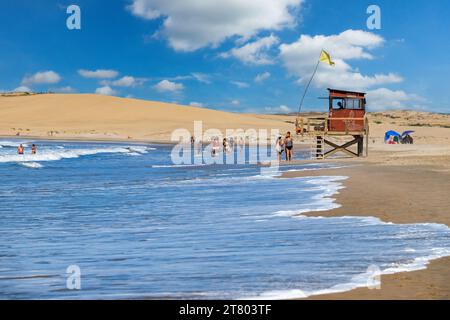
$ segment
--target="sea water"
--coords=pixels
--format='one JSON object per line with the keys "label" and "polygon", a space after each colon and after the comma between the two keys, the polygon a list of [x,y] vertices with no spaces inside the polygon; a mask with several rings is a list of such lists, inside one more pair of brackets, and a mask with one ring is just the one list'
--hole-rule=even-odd
{"label": "sea water", "polygon": [[[372,217],[305,217],[302,213],[327,210],[340,206],[333,198],[343,186],[344,176],[325,176],[285,179],[276,174],[262,175],[260,166],[253,164],[229,165],[173,165],[170,156],[171,146],[24,141],[0,141],[0,273],[0,299],[88,299],[149,298],[190,299],[291,298],[347,290],[372,283],[374,272],[391,273],[424,268],[429,260],[450,254],[450,231],[447,226],[436,224],[415,224],[399,225],[381,221]],[[336,163],[312,163],[280,166],[280,172],[340,167]],[[79,269],[80,290],[75,290],[67,284],[73,275],[67,272],[70,265]],[[27,145],[27,155],[16,155],[18,142]],[[38,145],[38,155],[29,155],[30,143]]]}

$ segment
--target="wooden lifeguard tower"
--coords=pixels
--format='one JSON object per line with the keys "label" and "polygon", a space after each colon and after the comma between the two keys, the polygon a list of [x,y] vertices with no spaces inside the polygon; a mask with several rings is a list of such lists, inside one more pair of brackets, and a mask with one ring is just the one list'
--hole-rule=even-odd
{"label": "wooden lifeguard tower", "polygon": [[[328,114],[324,117],[297,117],[296,122],[296,134],[303,136],[307,136],[313,139],[314,143],[313,156],[317,159],[324,159],[339,152],[342,152],[353,157],[357,157],[368,156],[368,145],[369,127],[365,109],[366,105],[365,93],[332,89],[328,89],[329,93],[329,109]],[[334,142],[330,141],[330,138],[337,138],[340,140],[347,140],[346,136],[353,139],[340,145]],[[356,145],[356,152],[349,149],[354,145]],[[364,139],[366,147],[364,153]]]}

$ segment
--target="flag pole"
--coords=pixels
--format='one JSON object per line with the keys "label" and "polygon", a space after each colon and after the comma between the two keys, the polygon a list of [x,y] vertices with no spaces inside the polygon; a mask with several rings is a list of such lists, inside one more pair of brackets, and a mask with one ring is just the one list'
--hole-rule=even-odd
{"label": "flag pole", "polygon": [[298,111],[298,116],[300,116],[300,114],[305,97],[307,92],[314,77],[318,69],[320,62],[320,58],[319,58],[314,70],[314,71],[306,87],[302,97]]}

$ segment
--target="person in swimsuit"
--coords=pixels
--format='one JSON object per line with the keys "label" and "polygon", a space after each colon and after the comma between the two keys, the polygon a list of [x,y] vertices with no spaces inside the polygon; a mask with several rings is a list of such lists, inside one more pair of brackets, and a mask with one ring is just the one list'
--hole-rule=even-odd
{"label": "person in swimsuit", "polygon": [[22,144],[20,144],[17,150],[17,152],[19,155],[23,155],[24,153],[24,148]]}
{"label": "person in swimsuit", "polygon": [[275,148],[276,148],[278,159],[279,162],[283,161],[282,160],[282,155],[284,151],[284,141],[281,136],[279,137],[278,137]]}
{"label": "person in swimsuit", "polygon": [[287,132],[284,142],[286,155],[286,161],[292,161],[293,155],[293,140],[290,132]]}
{"label": "person in swimsuit", "polygon": [[224,138],[223,141],[223,151],[224,153],[228,153],[229,151],[229,144],[227,138]]}
{"label": "person in swimsuit", "polygon": [[35,144],[32,144],[31,151],[34,156],[37,152],[37,149]]}
{"label": "person in swimsuit", "polygon": [[214,157],[219,153],[220,147],[219,140],[216,136],[213,141],[212,148],[212,156]]}

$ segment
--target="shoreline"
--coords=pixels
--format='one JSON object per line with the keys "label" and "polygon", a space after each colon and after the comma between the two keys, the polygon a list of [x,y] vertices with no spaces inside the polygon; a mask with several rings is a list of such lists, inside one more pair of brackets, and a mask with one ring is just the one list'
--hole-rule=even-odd
{"label": "shoreline", "polygon": [[[281,178],[288,178],[312,176],[348,176],[349,178],[341,183],[346,187],[333,196],[342,207],[326,211],[302,214],[308,216],[338,217],[343,216],[362,216],[375,217],[385,222],[390,222],[398,224],[431,223],[450,225],[450,201],[447,197],[447,192],[450,188],[449,172],[438,166],[388,166],[382,162],[367,162],[363,165],[350,166],[345,168],[308,171],[287,172],[283,174]],[[322,300],[368,300],[387,299],[392,300],[409,299],[450,299],[450,256],[428,260],[423,269],[381,275],[381,290],[371,290],[367,288],[356,288],[348,291],[310,296],[305,299]],[[360,161],[339,161],[346,164],[360,164]],[[410,196],[405,190],[413,190]],[[367,188],[370,182],[371,187]]]}
{"label": "shoreline", "polygon": [[[318,163],[323,162],[342,164],[344,166],[336,169],[330,168],[314,170],[285,172],[280,178],[287,178],[321,176],[348,176],[349,178],[341,182],[346,187],[333,196],[341,207],[327,211],[313,212],[301,214],[307,216],[321,216],[325,217],[354,216],[375,217],[385,222],[391,222],[399,224],[418,223],[436,223],[450,225],[450,201],[447,197],[447,192],[450,188],[450,171],[444,161],[438,165],[431,165],[426,162],[434,156],[423,157],[423,160],[408,156],[406,163],[411,162],[411,165],[404,165],[405,161],[398,163],[390,160],[391,154],[378,151],[372,153],[371,157],[364,159],[328,159],[324,161],[304,160],[295,160],[292,164]],[[371,290],[361,287],[336,293],[319,294],[311,296],[305,299],[446,299],[450,299],[450,256],[439,258],[431,259],[426,263],[424,269],[401,272],[381,276],[382,285],[381,290]],[[49,141],[91,143],[114,143],[170,145],[175,143],[169,143],[129,140],[124,141],[77,138],[73,139],[49,138],[22,136],[0,136],[0,139]],[[411,189],[411,196],[407,194]]]}
{"label": "shoreline", "polygon": [[108,143],[112,144],[115,143],[122,144],[126,143],[135,144],[145,144],[166,145],[170,145],[175,144],[175,142],[169,141],[159,141],[134,139],[102,138],[74,137],[54,137],[32,136],[27,136],[23,135],[19,136],[13,135],[0,135],[0,139],[9,140],[22,140],[45,141],[70,142],[89,143]]}

